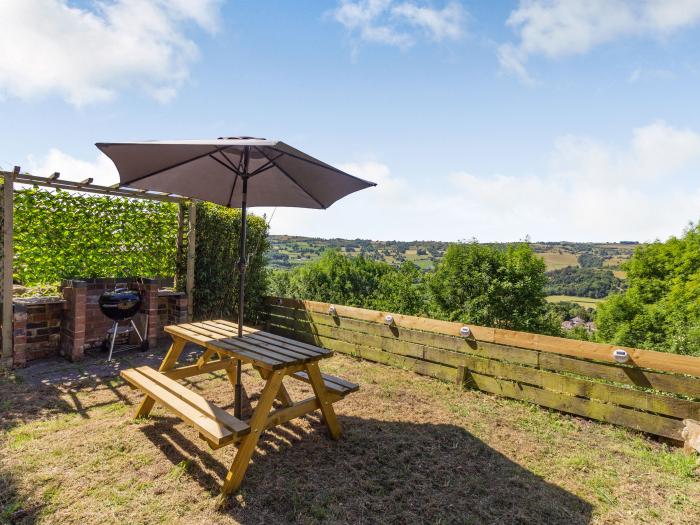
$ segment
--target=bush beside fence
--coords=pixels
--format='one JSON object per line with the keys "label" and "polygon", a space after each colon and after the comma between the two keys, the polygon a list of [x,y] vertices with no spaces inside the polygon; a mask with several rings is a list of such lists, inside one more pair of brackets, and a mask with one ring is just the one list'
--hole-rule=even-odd
{"label": "bush beside fence", "polygon": [[408,369],[418,373],[569,413],[619,425],[682,442],[681,433],[684,418],[700,419],[700,358],[627,348],[631,360],[625,364],[616,363],[612,356],[614,346],[498,329],[470,326],[471,336],[466,338],[459,335],[463,324],[395,314],[391,326],[383,320],[390,313],[336,305],[336,315],[330,315],[328,303],[271,297],[267,299],[269,330],[275,333],[369,360]]}

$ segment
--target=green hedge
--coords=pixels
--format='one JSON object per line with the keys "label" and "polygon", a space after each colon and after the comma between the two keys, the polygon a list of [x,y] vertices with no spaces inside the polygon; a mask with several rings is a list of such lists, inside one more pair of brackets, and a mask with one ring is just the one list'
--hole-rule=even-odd
{"label": "green hedge", "polygon": [[[241,212],[237,209],[231,209],[208,203],[197,203],[195,284],[194,289],[194,319],[228,318],[233,320],[237,315],[238,293],[238,272],[237,268]],[[268,227],[263,217],[248,215],[248,222],[247,250],[249,254],[246,285],[246,318],[253,322],[259,321],[263,305],[262,301],[266,290],[266,253],[269,248]],[[178,264],[179,282],[184,284],[184,264]]]}
{"label": "green hedge", "polygon": [[[177,272],[179,285],[184,287],[186,267],[186,239],[181,253],[177,255],[178,205],[173,203],[74,194],[63,191],[52,192],[33,188],[15,192],[14,227],[14,277],[16,282],[30,286],[52,283],[71,278],[122,277],[173,277]],[[194,311],[197,319],[220,317],[232,318],[236,316],[238,272],[236,267],[241,219],[240,210],[230,209],[207,203],[197,203],[197,212]],[[249,260],[247,286],[247,317],[254,322],[258,319],[266,286],[266,253],[269,249],[267,225],[263,217],[248,215],[248,242]]]}
{"label": "green hedge", "polygon": [[52,192],[34,189],[26,189],[15,192],[14,225],[14,279],[21,284],[32,285],[51,283],[70,278],[123,277],[133,276],[150,277],[166,277],[174,275],[178,221],[176,204],[151,201],[74,194],[63,191]]}

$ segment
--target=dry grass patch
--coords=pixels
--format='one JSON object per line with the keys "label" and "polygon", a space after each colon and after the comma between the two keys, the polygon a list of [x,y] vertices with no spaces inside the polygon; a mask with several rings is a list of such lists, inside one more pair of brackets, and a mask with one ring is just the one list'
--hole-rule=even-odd
{"label": "dry grass patch", "polygon": [[[0,388],[2,428],[0,439],[0,523],[108,524],[113,523],[526,523],[696,523],[700,510],[700,482],[693,458],[641,435],[474,391],[462,392],[451,385],[384,366],[337,356],[323,363],[324,370],[361,384],[361,390],[336,405],[345,436],[337,443],[329,440],[317,415],[300,419],[264,434],[240,492],[222,502],[217,492],[236,449],[209,450],[193,430],[158,408],[151,419],[135,421],[130,416],[139,397],[117,379],[70,388],[38,388],[3,379]],[[232,389],[220,373],[196,378],[190,386],[222,406],[231,407]],[[254,403],[262,384],[253,374],[245,374],[246,387]],[[286,380],[293,398],[311,395],[309,385]]]}

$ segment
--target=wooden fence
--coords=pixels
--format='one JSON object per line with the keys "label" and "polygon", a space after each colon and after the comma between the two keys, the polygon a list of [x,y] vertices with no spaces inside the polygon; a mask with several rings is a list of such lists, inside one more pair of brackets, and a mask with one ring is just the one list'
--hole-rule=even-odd
{"label": "wooden fence", "polygon": [[[397,366],[418,373],[569,413],[623,426],[682,442],[683,418],[700,419],[700,358],[470,325],[469,337],[460,335],[463,324],[337,305],[334,314],[330,312],[331,304],[270,297],[267,301],[269,312],[268,329],[275,333],[376,362]],[[620,364],[613,357],[614,349],[625,349],[630,357],[628,363]],[[394,317],[391,324],[386,323],[386,315]]]}

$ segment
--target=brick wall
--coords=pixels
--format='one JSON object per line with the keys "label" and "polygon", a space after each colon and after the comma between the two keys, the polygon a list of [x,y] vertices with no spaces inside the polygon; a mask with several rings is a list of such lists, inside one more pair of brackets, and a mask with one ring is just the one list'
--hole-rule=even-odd
{"label": "brick wall", "polygon": [[182,292],[160,291],[158,295],[158,313],[159,323],[158,338],[168,337],[163,330],[166,325],[187,323],[187,307],[188,303],[186,294]]}
{"label": "brick wall", "polygon": [[94,279],[82,281],[74,280],[64,281],[61,286],[62,297],[15,299],[13,328],[14,340],[13,366],[20,367],[33,360],[56,355],[62,355],[71,360],[79,360],[83,358],[85,350],[101,344],[113,322],[101,313],[97,299],[104,291],[120,285],[140,290],[143,300],[141,314],[149,314],[148,340],[150,344],[156,344],[158,339],[167,336],[162,329],[167,325],[187,322],[187,298],[184,293],[159,290],[163,286],[171,286],[172,280],[134,279]]}

